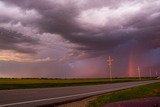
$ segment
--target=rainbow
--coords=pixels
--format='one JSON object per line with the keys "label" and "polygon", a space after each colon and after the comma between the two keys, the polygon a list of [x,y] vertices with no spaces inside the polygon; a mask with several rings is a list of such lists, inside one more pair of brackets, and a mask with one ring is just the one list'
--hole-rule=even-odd
{"label": "rainbow", "polygon": [[134,56],[132,50],[129,56],[129,60],[128,69],[128,75],[129,77],[133,77],[136,76],[135,67],[135,62],[134,64],[135,61]]}

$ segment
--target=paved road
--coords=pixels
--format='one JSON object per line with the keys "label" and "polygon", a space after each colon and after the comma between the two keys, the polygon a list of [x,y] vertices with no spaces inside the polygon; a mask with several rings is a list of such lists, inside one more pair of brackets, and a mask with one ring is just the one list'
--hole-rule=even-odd
{"label": "paved road", "polygon": [[70,100],[73,100],[90,96],[104,93],[109,92],[115,91],[123,89],[137,86],[147,84],[156,82],[160,82],[160,80],[152,80],[150,81],[131,82],[120,83],[108,84],[99,85],[85,86],[63,87],[55,88],[47,88],[29,89],[25,89],[7,90],[1,90],[0,93],[0,107],[33,107],[41,105],[55,103],[62,102]]}

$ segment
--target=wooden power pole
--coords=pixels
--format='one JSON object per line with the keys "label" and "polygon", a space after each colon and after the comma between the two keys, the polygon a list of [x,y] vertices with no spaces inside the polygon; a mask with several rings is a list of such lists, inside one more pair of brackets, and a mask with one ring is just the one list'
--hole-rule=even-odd
{"label": "wooden power pole", "polygon": [[113,58],[112,60],[111,56],[109,56],[108,61],[107,59],[109,69],[110,77],[110,81],[112,81],[112,64]]}
{"label": "wooden power pole", "polygon": [[139,80],[141,80],[141,71],[139,65],[137,69],[138,70]]}

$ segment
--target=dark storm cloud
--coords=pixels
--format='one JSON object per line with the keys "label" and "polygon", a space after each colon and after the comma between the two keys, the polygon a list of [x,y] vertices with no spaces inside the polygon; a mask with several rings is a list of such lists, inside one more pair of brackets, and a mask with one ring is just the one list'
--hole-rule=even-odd
{"label": "dark storm cloud", "polygon": [[[2,1],[8,3],[11,5],[15,5],[19,6],[23,10],[35,9],[42,17],[31,24],[34,26],[39,28],[40,32],[55,33],[59,34],[64,38],[72,43],[74,43],[79,45],[82,46],[76,49],[91,52],[89,51],[94,51],[99,53],[101,51],[107,51],[111,49],[113,50],[115,48],[121,45],[134,41],[133,47],[140,49],[144,49],[148,50],[160,47],[160,38],[159,33],[160,17],[159,13],[155,18],[156,13],[160,12],[160,8],[155,6],[150,6],[142,8],[138,13],[133,15],[128,18],[129,17],[125,17],[123,18],[127,18],[125,22],[126,23],[119,24],[123,27],[112,27],[108,28],[108,25],[102,27],[96,31],[93,26],[93,29],[87,29],[77,22],[76,18],[81,11],[85,9],[85,7],[82,9],[76,7],[75,2],[71,2],[67,3],[64,5],[45,0],[46,1],[39,0],[37,3],[37,0],[4,0]],[[102,1],[100,2],[94,1],[93,3],[89,3],[86,7],[95,8],[105,7],[106,6],[112,8],[118,9],[118,5],[123,4],[123,1],[119,1],[116,5],[114,1],[110,1],[106,3],[106,1]],[[133,5],[137,3],[139,2],[135,2]],[[32,23],[27,23],[30,24]]]}
{"label": "dark storm cloud", "polygon": [[[74,20],[74,18],[78,13],[76,7],[72,4],[75,4],[71,2],[67,3],[69,5],[65,6],[56,3],[54,3],[48,0],[45,1],[41,0],[38,3],[37,0],[31,0],[33,1],[27,0],[7,0],[3,2],[5,2],[9,3],[11,5],[16,5],[22,8],[22,10],[27,10],[34,9],[43,16],[40,19],[32,23],[37,27],[40,28],[41,32],[58,33],[66,34],[67,33],[73,32],[79,30],[79,26],[77,26]],[[23,22],[22,23],[23,25]]]}
{"label": "dark storm cloud", "polygon": [[35,54],[36,52],[36,50],[32,47],[38,45],[40,43],[38,39],[36,39],[29,37],[22,35],[24,34],[18,33],[15,31],[5,29],[0,27],[0,49],[3,50],[12,50],[20,53],[31,54]]}
{"label": "dark storm cloud", "polygon": [[[66,39],[73,43],[76,43],[80,45],[85,46],[78,49],[87,50],[102,50],[106,49],[111,48],[114,46],[116,46],[122,42],[121,38],[117,38],[107,37],[108,34],[105,32],[104,34],[102,31],[102,37],[96,36],[101,34],[101,32],[96,32],[82,28],[75,20],[76,15],[78,15],[79,9],[77,9],[74,5],[74,3],[70,4],[63,6],[59,4],[56,4],[50,3],[46,1],[45,2],[43,1],[38,2],[34,1],[30,2],[25,0],[25,1],[22,0],[18,2],[17,0],[6,0],[10,3],[14,3],[14,4],[19,6],[23,9],[35,9],[44,17],[39,20],[35,22],[35,25],[39,27],[41,31],[46,32],[52,33],[56,33],[60,34]],[[81,33],[82,33],[82,35],[78,35]]]}

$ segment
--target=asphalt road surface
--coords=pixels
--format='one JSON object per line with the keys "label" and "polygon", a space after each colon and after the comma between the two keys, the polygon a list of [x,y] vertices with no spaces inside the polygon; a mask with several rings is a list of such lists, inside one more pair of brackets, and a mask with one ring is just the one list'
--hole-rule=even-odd
{"label": "asphalt road surface", "polygon": [[33,107],[42,105],[58,103],[67,101],[74,100],[91,96],[105,93],[119,90],[137,86],[143,85],[156,82],[160,82],[160,80],[152,80],[148,81],[130,82],[121,83],[107,84],[98,85],[82,86],[65,87],[51,88],[45,88],[27,89],[23,89],[5,90],[1,90],[0,93],[0,107]]}

